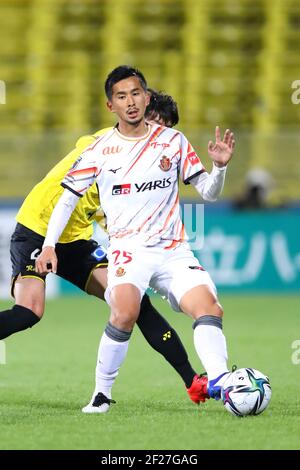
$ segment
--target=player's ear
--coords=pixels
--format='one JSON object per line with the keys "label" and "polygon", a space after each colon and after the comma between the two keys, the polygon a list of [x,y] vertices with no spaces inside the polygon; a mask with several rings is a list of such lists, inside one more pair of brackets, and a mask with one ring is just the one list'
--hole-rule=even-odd
{"label": "player's ear", "polygon": [[148,106],[149,105],[151,96],[149,92],[147,90],[146,95],[146,106]]}
{"label": "player's ear", "polygon": [[108,110],[111,112],[115,112],[113,108],[113,105],[111,101],[107,101],[106,105],[107,105]]}

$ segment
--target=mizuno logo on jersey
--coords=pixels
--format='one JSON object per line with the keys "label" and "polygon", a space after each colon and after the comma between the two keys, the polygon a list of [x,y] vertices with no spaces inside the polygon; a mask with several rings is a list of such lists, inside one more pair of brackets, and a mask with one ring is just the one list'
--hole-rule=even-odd
{"label": "mizuno logo on jersey", "polygon": [[115,173],[123,167],[118,167],[120,168],[112,169],[107,170],[111,172],[115,174],[117,174]]}
{"label": "mizuno logo on jersey", "polygon": [[121,195],[130,194],[131,186],[131,184],[124,184],[120,185],[114,185],[112,189],[112,195]]}
{"label": "mizuno logo on jersey", "polygon": [[138,193],[141,192],[143,192],[147,190],[154,190],[158,188],[163,189],[169,187],[171,184],[171,178],[169,177],[170,178],[165,178],[161,180],[149,181],[151,182],[145,182],[140,185],[136,184],[135,185],[136,188]]}

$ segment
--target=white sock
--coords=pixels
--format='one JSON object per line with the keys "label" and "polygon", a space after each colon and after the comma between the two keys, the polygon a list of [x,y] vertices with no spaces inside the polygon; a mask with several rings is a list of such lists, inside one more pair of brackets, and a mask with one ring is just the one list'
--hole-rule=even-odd
{"label": "white sock", "polygon": [[97,360],[95,383],[96,381],[95,390],[93,396],[94,398],[101,391],[107,398],[111,398],[111,389],[118,374],[120,367],[125,359],[128,350],[129,340],[120,342],[112,339],[107,336],[105,332],[104,332],[100,341]]}
{"label": "white sock", "polygon": [[208,381],[213,380],[223,373],[228,372],[227,361],[228,357],[227,356],[226,339],[221,329],[215,326],[202,324],[198,324],[194,330],[194,344],[199,357],[208,375]]}

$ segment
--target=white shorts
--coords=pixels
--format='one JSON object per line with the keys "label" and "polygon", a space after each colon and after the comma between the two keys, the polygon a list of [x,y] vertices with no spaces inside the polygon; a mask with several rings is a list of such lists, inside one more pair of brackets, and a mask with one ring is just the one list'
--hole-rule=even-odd
{"label": "white shorts", "polygon": [[171,250],[167,250],[162,247],[153,247],[137,246],[130,240],[114,240],[108,251],[108,286],[105,293],[105,299],[109,305],[110,291],[114,286],[126,283],[134,284],[139,290],[142,298],[147,288],[150,287],[155,291],[168,300],[172,308],[176,311],[181,311],[179,306],[182,296],[191,289],[199,285],[208,285],[216,296],[216,288],[210,276],[199,263],[198,259],[193,254],[187,243],[183,243]]}

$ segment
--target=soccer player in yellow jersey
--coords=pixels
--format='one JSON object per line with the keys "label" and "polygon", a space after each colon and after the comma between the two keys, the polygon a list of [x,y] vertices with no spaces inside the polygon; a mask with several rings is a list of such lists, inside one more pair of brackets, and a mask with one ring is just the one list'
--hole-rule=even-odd
{"label": "soccer player in yellow jersey", "polygon": [[[16,217],[18,223],[11,239],[11,255],[13,270],[11,291],[16,303],[11,309],[0,312],[0,340],[14,333],[24,330],[36,324],[43,315],[45,306],[45,276],[39,275],[34,269],[35,260],[41,250],[47,230],[49,218],[63,190],[60,184],[63,177],[86,147],[108,130],[103,129],[90,136],[85,136],[79,139],[75,148],[52,169],[32,190],[23,203]],[[86,292],[102,299],[107,282],[107,262],[105,250],[92,239],[94,221],[99,221],[99,194],[95,183],[80,201],[61,237],[57,246],[57,252],[59,260],[57,275],[67,280]],[[147,295],[145,295],[141,307],[141,313],[137,322],[144,336],[152,347],[163,355],[181,376],[193,401],[199,403],[202,399],[199,393],[206,378],[198,376],[189,363],[187,354],[176,332],[151,304]],[[178,113],[176,104],[170,96],[151,91],[151,100],[146,112],[147,117],[172,127],[178,122]],[[166,332],[170,332],[166,340]]]}

